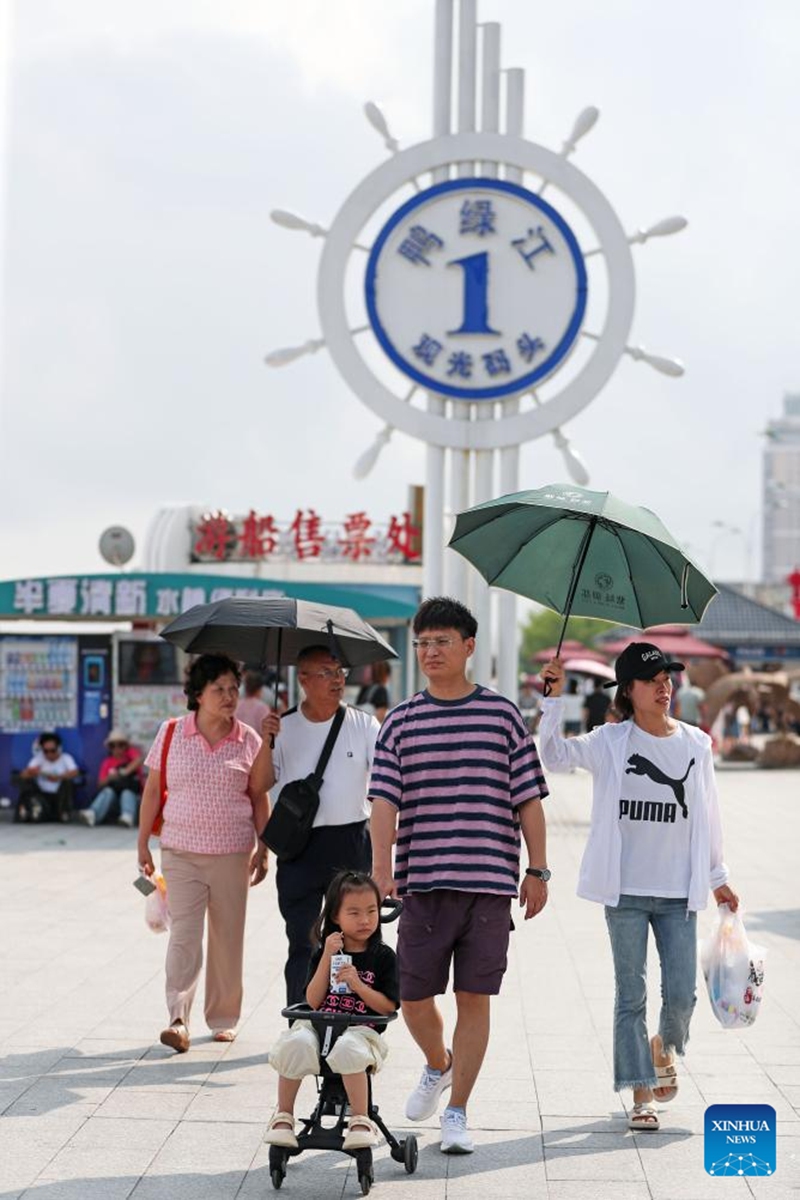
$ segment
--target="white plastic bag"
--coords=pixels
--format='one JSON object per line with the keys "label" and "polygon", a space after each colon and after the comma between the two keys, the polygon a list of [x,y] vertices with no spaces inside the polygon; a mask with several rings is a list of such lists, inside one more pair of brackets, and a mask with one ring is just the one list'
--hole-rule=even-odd
{"label": "white plastic bag", "polygon": [[151,878],[157,889],[147,896],[145,902],[145,918],[147,926],[154,932],[165,932],[170,928],[171,920],[167,899],[166,882],[162,874],[155,874]]}
{"label": "white plastic bag", "polygon": [[716,925],[701,948],[701,963],[714,1015],[724,1028],[748,1027],[754,1023],[759,1012],[763,990],[765,949],[749,942],[741,916],[731,911],[727,904],[718,906]]}

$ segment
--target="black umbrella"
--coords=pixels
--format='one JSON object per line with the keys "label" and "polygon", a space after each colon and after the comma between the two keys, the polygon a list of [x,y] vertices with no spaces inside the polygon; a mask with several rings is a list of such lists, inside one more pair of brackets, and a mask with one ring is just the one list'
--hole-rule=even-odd
{"label": "black umbrella", "polygon": [[295,663],[301,651],[315,645],[325,645],[345,666],[359,666],[397,657],[396,652],[384,638],[352,609],[325,605],[287,597],[229,597],[213,603],[195,606],[175,618],[161,633],[162,637],[192,654],[211,653],[225,654],[236,660],[276,666]]}

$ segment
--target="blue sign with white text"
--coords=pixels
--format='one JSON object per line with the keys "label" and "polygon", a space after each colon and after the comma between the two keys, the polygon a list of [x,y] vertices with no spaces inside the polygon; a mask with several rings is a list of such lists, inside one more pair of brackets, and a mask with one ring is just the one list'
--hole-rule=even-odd
{"label": "blue sign with white text", "polygon": [[704,1126],[704,1163],[706,1172],[710,1175],[720,1177],[749,1176],[770,1176],[776,1172],[776,1115],[773,1106],[762,1104],[718,1104],[706,1108]]}

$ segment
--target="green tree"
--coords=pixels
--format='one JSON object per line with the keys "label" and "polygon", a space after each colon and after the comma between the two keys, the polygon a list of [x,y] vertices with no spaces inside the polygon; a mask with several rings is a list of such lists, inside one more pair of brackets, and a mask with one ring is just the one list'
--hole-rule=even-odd
{"label": "green tree", "polygon": [[[564,618],[552,610],[546,609],[539,612],[532,613],[527,622],[523,627],[520,652],[520,671],[531,673],[537,671],[539,666],[534,659],[535,654],[546,647],[557,646]],[[588,648],[593,646],[594,640],[601,634],[615,627],[614,623],[586,617],[570,617],[564,636],[565,640],[577,640]]]}

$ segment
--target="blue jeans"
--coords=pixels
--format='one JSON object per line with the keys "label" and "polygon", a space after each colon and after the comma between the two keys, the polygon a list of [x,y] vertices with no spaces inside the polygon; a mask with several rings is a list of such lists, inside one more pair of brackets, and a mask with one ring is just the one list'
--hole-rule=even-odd
{"label": "blue jeans", "polygon": [[118,796],[114,789],[110,787],[103,787],[93,801],[90,806],[95,815],[97,825],[105,820],[118,798],[120,813],[130,815],[135,825],[137,819],[140,796],[131,789],[122,789]]}
{"label": "blue jeans", "polygon": [[661,1006],[659,1032],[665,1050],[683,1054],[688,1040],[690,1022],[696,1001],[696,913],[688,911],[686,898],[645,897],[622,894],[617,907],[605,907],[615,971],[614,1062],[615,1091],[627,1087],[658,1087],[646,1025],[646,970],[648,931],[652,925],[661,966]]}

